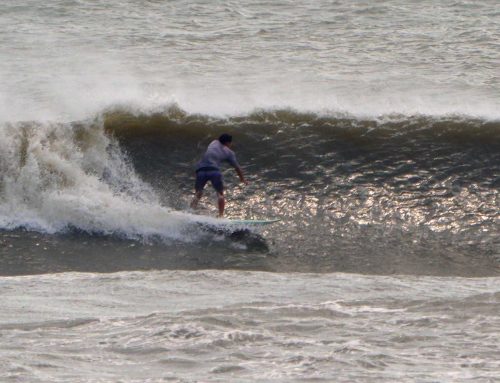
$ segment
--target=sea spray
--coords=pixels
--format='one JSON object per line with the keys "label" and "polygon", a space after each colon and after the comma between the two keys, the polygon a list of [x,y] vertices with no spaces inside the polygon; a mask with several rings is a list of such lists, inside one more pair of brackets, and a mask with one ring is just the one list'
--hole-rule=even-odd
{"label": "sea spray", "polygon": [[31,122],[2,125],[2,154],[0,159],[1,185],[0,224],[3,229],[12,229],[20,227],[52,233],[74,228],[91,233],[113,234],[140,238],[155,235],[175,238],[181,236],[182,218],[172,216],[169,208],[161,205],[157,196],[150,186],[142,181],[136,173],[115,139],[104,133],[103,123],[98,120],[84,123],[41,123]]}

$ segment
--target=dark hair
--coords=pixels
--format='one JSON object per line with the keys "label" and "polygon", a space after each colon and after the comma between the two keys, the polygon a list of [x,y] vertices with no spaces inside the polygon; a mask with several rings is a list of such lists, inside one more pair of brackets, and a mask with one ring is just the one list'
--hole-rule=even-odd
{"label": "dark hair", "polygon": [[232,141],[232,136],[228,134],[224,133],[219,138],[220,143],[224,145],[224,144],[233,142]]}

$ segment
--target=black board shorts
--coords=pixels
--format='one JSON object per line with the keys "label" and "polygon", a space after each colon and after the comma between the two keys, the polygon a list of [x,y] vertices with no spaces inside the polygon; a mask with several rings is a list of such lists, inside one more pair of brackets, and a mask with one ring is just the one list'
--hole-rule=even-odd
{"label": "black board shorts", "polygon": [[210,169],[210,170],[199,169],[196,173],[195,190],[197,192],[203,191],[204,188],[207,182],[210,181],[215,190],[222,195],[224,189],[223,184],[223,180],[221,172],[218,170],[214,170]]}

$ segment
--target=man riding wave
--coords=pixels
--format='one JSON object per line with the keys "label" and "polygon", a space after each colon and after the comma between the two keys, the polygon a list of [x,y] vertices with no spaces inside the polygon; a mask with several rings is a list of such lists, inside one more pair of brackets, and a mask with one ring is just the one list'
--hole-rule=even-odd
{"label": "man riding wave", "polygon": [[223,177],[220,168],[222,162],[228,162],[236,171],[241,182],[248,184],[238,163],[234,152],[230,149],[232,145],[232,136],[225,133],[220,136],[218,140],[213,140],[209,145],[201,160],[197,163],[196,168],[195,195],[191,203],[191,208],[195,209],[202,196],[204,187],[209,180],[217,193],[219,217],[223,217],[225,205]]}

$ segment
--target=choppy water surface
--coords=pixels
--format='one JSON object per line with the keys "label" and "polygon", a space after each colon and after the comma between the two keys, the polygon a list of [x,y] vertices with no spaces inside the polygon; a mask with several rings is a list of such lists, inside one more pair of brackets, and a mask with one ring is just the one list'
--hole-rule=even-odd
{"label": "choppy water surface", "polygon": [[204,271],[192,272],[173,272],[121,273],[108,275],[90,274],[66,274],[47,276],[4,278],[0,287],[3,299],[3,309],[0,315],[0,339],[3,375],[10,381],[156,381],[381,381],[454,381],[495,381],[500,367],[497,337],[500,324],[498,314],[498,278],[475,279],[416,277],[385,277],[338,274],[331,275]]}
{"label": "choppy water surface", "polygon": [[[0,4],[0,361],[0,375],[9,381],[311,381],[495,381],[498,374],[498,277],[500,273],[500,107],[499,74],[500,4],[492,0],[470,2],[440,1],[331,2],[249,1],[204,2],[20,0]],[[265,229],[230,234],[205,230],[187,210],[193,189],[193,166],[209,142],[224,131],[234,135],[234,148],[251,184],[243,189],[231,170],[225,171],[228,217],[281,219]],[[198,214],[215,215],[214,195],[209,187]]]}

